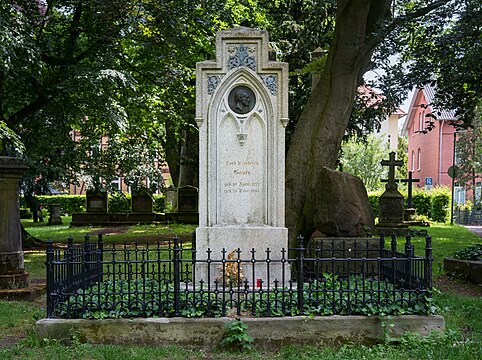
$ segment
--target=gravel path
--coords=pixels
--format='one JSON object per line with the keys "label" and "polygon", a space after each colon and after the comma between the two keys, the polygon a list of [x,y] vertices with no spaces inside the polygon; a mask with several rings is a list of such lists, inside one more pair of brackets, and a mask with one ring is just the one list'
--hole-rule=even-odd
{"label": "gravel path", "polygon": [[480,237],[482,237],[482,226],[470,226],[466,225],[465,228],[474,233]]}

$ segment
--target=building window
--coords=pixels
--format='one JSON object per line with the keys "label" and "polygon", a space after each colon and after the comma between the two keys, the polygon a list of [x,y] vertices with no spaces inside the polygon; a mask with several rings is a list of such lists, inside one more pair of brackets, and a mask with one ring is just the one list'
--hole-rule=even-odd
{"label": "building window", "polygon": [[414,151],[412,151],[411,158],[411,171],[414,171],[415,157]]}
{"label": "building window", "polygon": [[422,131],[423,129],[422,113],[423,112],[419,112],[419,120],[418,118],[419,122],[419,131]]}
{"label": "building window", "polygon": [[421,167],[421,149],[418,149],[417,158],[417,170],[420,171]]}
{"label": "building window", "polygon": [[458,183],[455,183],[454,190],[454,200],[456,204],[464,204],[465,202],[466,195],[466,191],[464,187],[459,185]]}
{"label": "building window", "polygon": [[111,182],[113,189],[119,190],[120,192],[121,188],[121,180],[118,176],[117,178],[113,178]]}

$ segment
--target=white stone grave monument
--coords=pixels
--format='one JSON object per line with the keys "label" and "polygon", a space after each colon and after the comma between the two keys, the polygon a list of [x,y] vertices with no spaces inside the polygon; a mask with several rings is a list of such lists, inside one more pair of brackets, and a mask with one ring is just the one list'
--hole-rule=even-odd
{"label": "white stone grave monument", "polygon": [[[216,42],[216,59],[197,63],[196,121],[199,127],[200,140],[199,203],[199,226],[196,230],[197,260],[206,259],[208,247],[213,259],[221,259],[223,247],[229,254],[240,248],[242,259],[250,259],[254,248],[256,261],[266,259],[268,248],[270,260],[282,259],[282,249],[286,250],[283,256],[288,257],[287,230],[284,223],[285,209],[285,128],[288,122],[288,64],[269,60],[268,32],[242,27],[218,32]],[[283,272],[281,264],[275,262],[269,266],[269,277],[265,265],[256,263],[254,273],[252,267],[243,265],[243,275],[249,282],[262,280],[264,284],[273,283],[275,279],[286,282],[290,277],[289,268],[286,263]],[[208,280],[207,265],[201,264],[196,267],[196,279],[211,282],[222,275],[212,265]]]}

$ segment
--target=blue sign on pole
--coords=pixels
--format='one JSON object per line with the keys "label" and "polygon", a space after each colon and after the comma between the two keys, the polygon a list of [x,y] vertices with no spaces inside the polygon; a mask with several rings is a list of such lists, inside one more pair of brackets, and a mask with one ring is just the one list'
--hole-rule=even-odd
{"label": "blue sign on pole", "polygon": [[431,177],[426,177],[425,180],[425,185],[432,185],[433,182],[433,178]]}

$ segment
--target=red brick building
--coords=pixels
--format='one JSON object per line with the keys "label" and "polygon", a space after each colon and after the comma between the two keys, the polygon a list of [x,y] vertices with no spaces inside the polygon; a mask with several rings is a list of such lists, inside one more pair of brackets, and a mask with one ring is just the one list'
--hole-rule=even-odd
{"label": "red brick building", "polygon": [[[431,107],[435,94],[434,90],[429,84],[421,88],[415,90],[413,95],[405,122],[402,131],[402,135],[408,137],[408,170],[413,172],[413,177],[421,180],[416,186],[428,189],[434,186],[444,185],[450,187],[452,186],[452,180],[448,173],[448,168],[454,164],[454,143],[458,140],[458,136],[455,132],[455,128],[452,124],[457,120],[454,111],[435,109]],[[454,198],[456,203],[464,203],[466,196],[465,187],[455,183],[455,194]],[[434,121],[434,127],[431,131],[427,131],[428,121]],[[425,116],[433,112],[438,116],[436,120]],[[473,195],[471,193],[467,197],[472,200]],[[480,178],[478,184],[480,190]]]}

